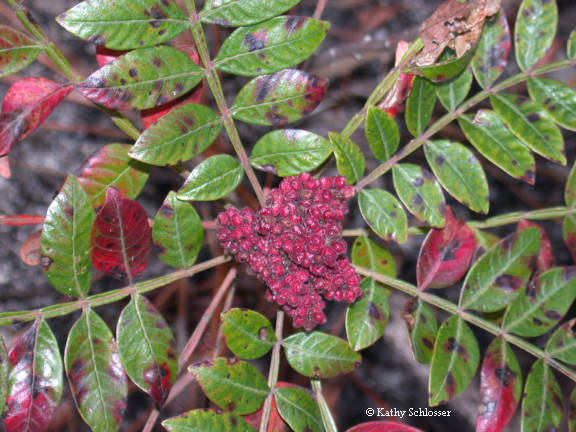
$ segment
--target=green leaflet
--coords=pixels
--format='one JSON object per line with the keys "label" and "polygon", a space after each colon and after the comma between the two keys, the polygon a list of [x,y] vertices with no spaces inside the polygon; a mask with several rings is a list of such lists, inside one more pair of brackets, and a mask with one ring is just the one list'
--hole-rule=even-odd
{"label": "green leaflet", "polygon": [[276,341],[274,330],[269,320],[259,313],[251,310],[235,308],[222,313],[221,315],[222,323],[222,332],[226,340],[227,346],[233,353],[239,357],[247,359],[253,359],[261,357],[268,353]]}
{"label": "green leaflet", "polygon": [[395,165],[392,170],[394,186],[399,197],[410,212],[419,219],[426,222],[433,227],[443,227],[445,219],[446,207],[441,187],[431,173],[423,168],[417,165],[405,163],[401,163]]}
{"label": "green leaflet", "polygon": [[555,162],[566,165],[566,158],[564,152],[564,140],[561,132],[548,117],[546,112],[541,108],[539,104],[527,98],[518,95],[508,94],[494,94],[490,96],[490,100],[498,117],[503,121],[513,134],[521,140],[524,144],[537,153]]}
{"label": "green leaflet", "polygon": [[568,40],[567,47],[567,56],[568,58],[572,58],[576,57],[576,30],[573,30],[570,35]]}
{"label": "green leaflet", "polygon": [[563,267],[549,270],[537,276],[536,280],[530,282],[524,291],[507,309],[502,326],[507,331],[521,336],[532,337],[542,335],[552,328],[566,313],[576,297],[576,267]]}
{"label": "green leaflet", "polygon": [[347,373],[355,369],[361,363],[361,356],[350,348],[346,341],[338,337],[317,331],[311,332],[301,332],[294,334],[283,340],[282,344],[285,350],[286,357],[288,362],[292,368],[301,374],[316,379],[328,378]]}
{"label": "green leaflet", "polygon": [[458,75],[467,67],[475,50],[471,49],[461,56],[457,58],[451,50],[444,50],[437,62],[431,65],[418,67],[418,70],[422,76],[434,82],[440,82],[448,80]]}
{"label": "green leaflet", "polygon": [[40,53],[44,50],[43,46],[33,40],[25,34],[8,26],[0,25],[0,77],[11,75],[23,69],[35,60]]}
{"label": "green leaflet", "polygon": [[405,322],[412,350],[415,360],[423,364],[429,364],[432,358],[434,346],[434,341],[436,340],[438,329],[438,321],[432,309],[425,303],[416,298],[412,298],[405,304],[402,316]]}
{"label": "green leaflet", "polygon": [[526,71],[532,68],[537,62],[546,52],[552,44],[556,32],[558,16],[556,1],[530,0],[524,0],[521,5],[517,15],[516,22],[514,27],[515,53],[516,59],[519,66],[522,71]]}
{"label": "green leaflet", "polygon": [[576,164],[574,164],[571,169],[568,177],[565,184],[564,196],[565,206],[572,206],[576,204]]}
{"label": "green leaflet", "polygon": [[379,274],[387,275],[392,277],[396,277],[396,263],[391,253],[387,250],[379,246],[377,243],[366,236],[359,236],[353,243],[351,254],[351,261],[354,265],[365,268]]}
{"label": "green leaflet", "polygon": [[432,171],[444,189],[460,202],[474,211],[487,214],[489,206],[489,193],[487,180],[481,164],[471,151],[459,143],[446,140],[426,141],[424,148],[426,159]]}
{"label": "green leaflet", "polygon": [[332,153],[333,148],[330,142],[322,136],[304,130],[290,129],[283,129],[269,132],[265,135],[254,145],[250,159],[252,167],[266,171],[271,171],[282,177],[295,175],[313,170],[325,162]]}
{"label": "green leaflet", "polygon": [[133,158],[151,165],[174,165],[181,161],[186,161],[201,153],[212,144],[219,134],[222,128],[222,118],[209,108],[201,104],[190,103],[173,109],[144,131],[129,151],[129,155]]}
{"label": "green leaflet", "polygon": [[449,80],[436,85],[436,95],[446,110],[454,110],[467,96],[470,90],[473,79],[473,77],[469,70],[464,70],[461,74]]}
{"label": "green leaflet", "polygon": [[531,227],[512,233],[494,246],[478,259],[468,273],[464,281],[459,304],[462,308],[488,312],[497,311],[504,308],[518,296],[527,282],[533,271],[533,263],[540,249],[540,243],[541,231],[536,227]]}
{"label": "green leaflet", "polygon": [[507,64],[508,57],[511,46],[511,40],[509,27],[505,14],[501,9],[496,16],[485,22],[482,30],[482,34],[477,45],[471,64],[474,75],[478,83],[485,89],[490,87],[502,73]]}
{"label": "green leaflet", "polygon": [[329,80],[308,74],[306,72],[294,69],[287,69],[273,74],[256,77],[245,85],[239,92],[231,109],[233,118],[249,123],[282,127],[301,118],[314,110],[321,101],[328,84]]}
{"label": "green leaflet", "polygon": [[55,289],[64,294],[79,297],[85,297],[91,287],[90,232],[95,217],[95,213],[87,195],[79,182],[73,175],[69,175],[59,193],[48,208],[43,227],[41,241],[42,267],[48,279]]}
{"label": "green leaflet", "polygon": [[387,191],[376,189],[364,190],[359,191],[358,200],[359,207],[363,217],[373,230],[381,237],[386,240],[393,239],[399,243],[404,243],[407,238],[407,219],[405,214],[397,199]]}
{"label": "green leaflet", "polygon": [[474,118],[468,115],[461,116],[458,120],[460,126],[466,136],[478,151],[493,163],[513,177],[526,182],[530,184],[534,184],[535,178],[535,161],[528,148],[523,145],[506,127],[493,111],[481,109],[477,112]]}
{"label": "green leaflet", "polygon": [[571,365],[576,365],[576,335],[574,334],[573,327],[576,322],[574,319],[566,322],[556,329],[550,337],[546,346],[546,352],[552,357],[560,360]]}
{"label": "green leaflet", "polygon": [[186,16],[172,0],[125,0],[111,4],[106,0],[89,0],[79,4],[58,16],[56,21],[70,32],[97,45],[117,50],[128,50],[160,44],[173,38],[188,28],[189,22]]}
{"label": "green leaflet", "polygon": [[209,157],[200,164],[191,172],[186,181],[178,193],[177,198],[183,200],[215,200],[227,195],[239,185],[243,177],[244,172],[238,161],[234,157],[223,154]]}
{"label": "green leaflet", "polygon": [[150,302],[140,294],[135,294],[131,299],[127,306],[123,309],[118,321],[117,329],[118,349],[121,361],[130,379],[140,388],[153,398],[158,406],[162,406],[166,400],[178,373],[177,348],[174,336],[164,319]]}
{"label": "green leaflet", "polygon": [[322,417],[318,405],[309,393],[302,389],[293,387],[280,387],[275,389],[274,395],[278,410],[281,416],[294,432],[321,432],[325,430],[321,419]]}
{"label": "green leaflet", "polygon": [[299,3],[301,0],[276,0],[272,1],[266,0],[207,0],[202,10],[199,15],[201,22],[229,26],[248,26],[269,19],[286,11]]}
{"label": "green leaflet", "polygon": [[526,432],[531,431],[537,432],[549,430],[558,430],[562,417],[563,408],[562,403],[563,398],[561,389],[552,371],[543,359],[538,359],[533,365],[527,377],[522,406],[521,419],[522,431]]}
{"label": "green leaflet", "polygon": [[466,322],[459,317],[455,315],[447,319],[440,327],[434,346],[434,350],[431,362],[429,382],[429,406],[435,406],[446,402],[466,389],[473,377],[479,364],[479,348],[474,334]]}
{"label": "green leaflet", "polygon": [[246,420],[242,416],[229,412],[217,413],[211,410],[199,409],[193,409],[179,416],[170,418],[162,422],[162,426],[166,428],[169,432],[202,432],[211,431],[234,432],[254,432],[254,430]]}
{"label": "green leaflet", "polygon": [[418,136],[425,130],[431,118],[435,104],[436,97],[434,84],[430,81],[417,75],[414,79],[411,91],[406,103],[406,111],[405,115],[406,125],[408,129],[413,136]]}
{"label": "green leaflet", "polygon": [[269,388],[264,377],[253,365],[241,360],[231,360],[219,357],[212,360],[192,364],[188,369],[199,383],[207,397],[221,408],[241,415],[254,412],[261,406],[269,392]]}
{"label": "green leaflet", "polygon": [[329,135],[330,141],[332,144],[338,170],[340,174],[346,177],[348,184],[352,184],[358,182],[364,173],[365,169],[365,160],[362,152],[356,143],[355,143],[349,138],[343,135],[331,132]]}
{"label": "green leaflet", "polygon": [[329,27],[329,23],[310,18],[293,16],[278,17],[249,27],[242,27],[234,31],[223,43],[214,62],[215,68],[222,71],[244,76],[252,76],[271,73],[296,65],[310,56],[318,47],[323,40]]}
{"label": "green leaflet", "polygon": [[365,134],[371,150],[375,157],[381,161],[385,162],[390,159],[397,149],[399,144],[400,138],[398,125],[392,117],[385,111],[376,107],[371,106],[368,110],[365,127]]}
{"label": "green leaflet", "polygon": [[576,91],[565,84],[555,80],[546,78],[533,78],[528,80],[528,89],[530,96],[544,107],[552,119],[562,127],[572,130],[576,130]]}
{"label": "green leaflet", "polygon": [[152,232],[154,244],[160,248],[159,258],[168,265],[180,268],[189,267],[193,265],[202,246],[204,235],[201,219],[192,205],[177,199],[176,192],[170,191],[168,195],[154,218],[154,223]]}

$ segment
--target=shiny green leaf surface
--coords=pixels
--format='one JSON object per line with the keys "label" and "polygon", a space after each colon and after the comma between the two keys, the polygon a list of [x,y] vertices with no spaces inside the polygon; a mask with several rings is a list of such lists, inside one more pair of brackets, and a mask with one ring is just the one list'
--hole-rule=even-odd
{"label": "shiny green leaf surface", "polygon": [[235,308],[222,313],[221,317],[222,321],[222,331],[229,349],[236,355],[242,358],[248,359],[252,359],[261,357],[270,351],[276,341],[274,330],[269,320],[258,312],[246,309]]}
{"label": "shiny green leaf surface", "polygon": [[400,204],[396,198],[388,192],[380,189],[362,189],[358,195],[358,203],[363,217],[372,229],[381,237],[386,240],[393,239],[399,243],[404,243],[407,238],[407,220],[406,215]]}

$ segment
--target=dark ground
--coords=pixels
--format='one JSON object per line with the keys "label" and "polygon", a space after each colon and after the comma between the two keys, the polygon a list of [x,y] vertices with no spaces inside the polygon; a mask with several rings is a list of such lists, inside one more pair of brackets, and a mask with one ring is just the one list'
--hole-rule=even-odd
{"label": "dark ground", "polygon": [[[321,49],[304,67],[311,72],[330,78],[331,83],[325,100],[313,114],[294,126],[325,135],[330,131],[339,131],[351,116],[360,109],[366,97],[391,66],[396,40],[413,40],[420,23],[436,8],[438,1],[416,0],[330,0],[321,18],[331,21],[331,30]],[[43,128],[18,145],[10,155],[12,179],[0,179],[0,214],[44,214],[67,173],[76,171],[88,156],[103,145],[113,142],[130,142],[102,113],[76,97],[70,97],[50,117]],[[427,406],[427,381],[428,367],[417,364],[412,358],[400,312],[406,298],[398,292],[391,296],[391,318],[383,340],[363,352],[363,366],[350,375],[325,382],[326,393],[341,430],[360,422],[372,420],[365,415],[366,408],[389,407],[403,410]],[[29,267],[18,258],[19,247],[38,227],[0,227],[0,311],[11,311],[41,307],[64,300],[49,284],[39,267]],[[563,185],[576,155],[576,135],[565,133],[568,167],[557,166],[538,158],[537,183],[533,188],[511,179],[489,164],[484,164],[491,181],[491,215],[562,204]],[[202,314],[221,275],[208,273],[149,295],[169,321],[173,324],[180,343],[185,342],[198,317]],[[25,2],[41,25],[84,76],[96,69],[93,47],[68,34],[52,20],[56,15],[78,3],[70,0],[32,1]],[[468,390],[442,409],[454,410],[450,418],[409,418],[407,423],[428,431],[472,431],[478,404],[478,382],[476,378]],[[152,218],[168,190],[178,188],[182,180],[168,169],[155,168],[139,200]],[[414,282],[414,264],[422,238],[413,235],[406,245],[386,244],[397,258],[400,278]],[[258,299],[262,292],[255,279],[243,275],[239,280],[234,305],[256,307],[270,316],[274,316],[274,308]],[[572,1],[560,1],[559,45],[553,48],[555,57],[562,58],[566,39],[576,21],[576,4]],[[53,431],[83,431],[87,428],[75,415],[68,391],[54,423]],[[135,390],[130,397],[130,409],[122,431],[140,430],[150,403]],[[561,243],[561,229],[558,223],[547,223],[558,263],[564,265],[571,263],[568,252]],[[165,415],[174,415],[192,407],[201,407],[206,402],[198,400],[197,389],[193,384],[186,397],[166,409]],[[0,80],[0,97],[14,79],[26,76],[54,76],[43,64],[36,63],[16,75]],[[250,147],[268,128],[240,125],[244,141]],[[49,321],[63,346],[72,318],[66,317]],[[122,304],[97,309],[113,329]],[[342,308],[335,306],[330,311],[331,330],[343,332]],[[169,270],[154,258],[142,279],[159,275]],[[120,287],[118,283],[105,278],[95,282],[94,292]],[[312,15],[316,1],[304,0],[295,13]],[[283,362],[281,373],[282,380],[296,380],[307,386],[306,381],[290,372]],[[197,354],[197,359],[211,355],[213,338],[208,338]],[[216,209],[208,205],[196,206],[205,220],[214,218]],[[457,128],[449,127],[437,136],[463,140]],[[15,23],[3,2],[0,6],[0,23]],[[520,1],[504,1],[511,22]],[[6,342],[20,329],[15,327],[2,327],[0,331]],[[560,79],[573,85],[576,81],[575,70],[561,73]],[[351,213],[348,227],[362,227],[362,222],[358,213]],[[468,220],[477,217],[456,204],[457,212]],[[226,88],[232,93],[244,80],[227,81]],[[525,373],[533,359],[519,352]],[[477,335],[484,346],[491,340],[487,335],[478,331]],[[367,148],[362,133],[353,136],[363,148]],[[409,159],[417,163],[423,163],[423,156],[418,152]],[[199,261],[211,256],[210,248],[205,246]],[[517,419],[506,431],[521,430]],[[223,151],[229,151],[226,141],[218,143]],[[376,167],[376,160],[368,161],[367,170]],[[387,177],[378,186],[390,187]],[[573,385],[564,382],[565,395]],[[223,40],[224,33],[216,33],[213,38]],[[512,74],[516,71],[512,65],[506,73]],[[133,112],[131,118],[139,120]]]}

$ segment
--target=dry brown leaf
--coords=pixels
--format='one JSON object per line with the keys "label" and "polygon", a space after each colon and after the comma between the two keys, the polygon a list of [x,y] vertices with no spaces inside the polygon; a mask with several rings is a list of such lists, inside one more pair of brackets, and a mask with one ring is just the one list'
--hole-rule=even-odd
{"label": "dry brown leaf", "polygon": [[453,49],[459,58],[475,46],[480,36],[485,19],[496,14],[500,8],[500,0],[469,0],[462,2],[455,0],[447,0],[441,4],[433,14],[422,24],[419,36],[424,43],[424,49],[413,59],[413,64],[417,66],[426,66],[434,63],[446,47]]}
{"label": "dry brown leaf", "polygon": [[40,264],[41,252],[41,230],[39,230],[30,235],[26,241],[22,245],[19,251],[19,255],[22,261],[26,264],[32,266],[36,266]]}

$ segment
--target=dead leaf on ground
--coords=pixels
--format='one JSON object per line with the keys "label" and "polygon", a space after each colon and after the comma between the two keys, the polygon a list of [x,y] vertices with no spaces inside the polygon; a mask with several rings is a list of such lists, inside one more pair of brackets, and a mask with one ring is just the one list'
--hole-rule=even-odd
{"label": "dead leaf on ground", "polygon": [[30,235],[26,241],[22,245],[19,251],[19,255],[23,262],[28,265],[32,266],[36,266],[40,264],[40,260],[41,254],[40,250],[41,248],[41,230],[39,230]]}

